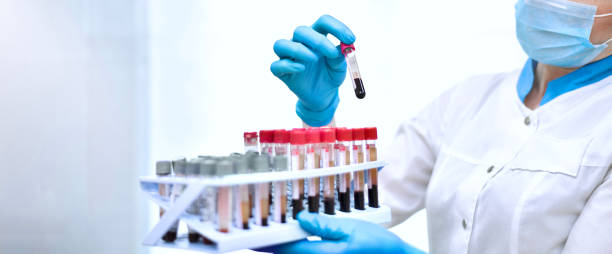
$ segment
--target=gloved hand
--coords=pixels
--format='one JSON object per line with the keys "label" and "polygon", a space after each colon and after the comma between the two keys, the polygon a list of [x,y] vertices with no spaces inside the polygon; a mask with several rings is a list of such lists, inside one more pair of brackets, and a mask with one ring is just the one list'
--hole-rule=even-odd
{"label": "gloved hand", "polygon": [[302,228],[309,233],[321,237],[322,241],[313,241],[303,240],[285,244],[259,249],[257,251],[277,253],[353,253],[357,254],[364,253],[375,253],[379,254],[388,253],[422,254],[426,253],[415,248],[404,242],[398,237],[381,226],[360,220],[343,218],[335,218],[303,211],[298,214],[298,220]]}
{"label": "gloved hand", "polygon": [[273,74],[283,81],[293,93],[297,95],[296,114],[307,124],[314,127],[323,126],[331,122],[339,102],[338,88],[345,79],[347,66],[339,46],[335,46],[326,38],[326,34],[332,34],[342,42],[350,45],[355,41],[355,37],[348,27],[336,19],[328,15],[322,15],[311,27],[303,26],[296,28],[291,41],[283,39],[277,41],[274,45],[274,51],[281,59],[273,62],[270,68]]}

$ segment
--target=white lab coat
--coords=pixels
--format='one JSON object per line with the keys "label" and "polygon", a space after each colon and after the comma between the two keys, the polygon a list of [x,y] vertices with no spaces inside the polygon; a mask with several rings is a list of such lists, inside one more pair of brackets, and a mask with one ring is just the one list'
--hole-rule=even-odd
{"label": "white lab coat", "polygon": [[381,201],[392,208],[393,224],[400,223],[422,208],[426,208],[431,253],[612,253],[612,75],[597,83],[563,94],[535,110],[530,110],[520,100],[515,88],[520,71],[509,73],[476,77],[446,92],[414,118],[401,125],[385,159],[391,164],[381,171]]}

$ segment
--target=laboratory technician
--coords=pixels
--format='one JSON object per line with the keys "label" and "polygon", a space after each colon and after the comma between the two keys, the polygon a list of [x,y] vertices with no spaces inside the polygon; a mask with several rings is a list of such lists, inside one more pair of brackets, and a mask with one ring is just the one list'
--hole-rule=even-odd
{"label": "laboratory technician", "polygon": [[[515,6],[517,39],[529,58],[520,70],[471,78],[444,93],[419,114],[401,125],[395,136],[391,154],[385,158],[390,164],[380,172],[383,203],[392,208],[392,224],[400,223],[421,209],[426,208],[431,253],[612,253],[612,46],[612,0],[518,0]],[[271,70],[298,98],[296,109],[298,116],[309,126],[333,125],[333,115],[339,103],[338,88],[346,77],[346,63],[338,48],[325,37],[330,33],[345,44],[353,44],[355,37],[348,27],[331,16],[322,16],[311,27],[301,26],[295,29],[292,40],[278,40],[274,45],[274,51],[281,59],[271,64]],[[268,248],[275,252],[300,253],[423,253],[380,226],[350,219],[336,219],[303,212],[299,216],[300,225],[308,232],[321,236],[322,241],[301,241]]]}

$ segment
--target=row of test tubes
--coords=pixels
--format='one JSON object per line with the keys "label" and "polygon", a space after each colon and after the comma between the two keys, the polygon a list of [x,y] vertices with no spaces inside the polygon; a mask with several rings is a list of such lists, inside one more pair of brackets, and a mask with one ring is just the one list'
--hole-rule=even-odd
{"label": "row of test tubes", "polygon": [[[171,161],[157,161],[156,166],[157,176],[197,178],[207,178],[222,177],[233,174],[244,174],[275,171],[315,170],[321,168],[347,165],[377,160],[376,142],[377,136],[376,128],[318,128],[283,130],[266,130],[244,133],[245,154],[235,153],[224,157],[202,156],[188,160],[184,158]],[[242,230],[249,230],[253,224],[262,227],[269,226],[268,217],[278,223],[286,223],[288,208],[291,208],[293,219],[304,207],[305,191],[307,195],[308,211],[318,213],[320,209],[320,194],[323,193],[323,213],[334,215],[337,206],[341,212],[351,212],[351,185],[353,189],[353,208],[359,210],[365,210],[364,189],[368,188],[368,206],[378,208],[377,168],[364,171],[304,179],[222,187],[206,187],[198,199],[189,206],[186,212],[192,215],[200,217],[201,221],[213,223],[219,232],[229,233],[232,227]],[[179,184],[159,184],[159,195],[173,203],[180,196],[186,186]],[[191,243],[202,242],[207,245],[215,243],[188,226],[188,238]],[[161,238],[167,242],[173,242],[177,237],[179,220]],[[165,212],[160,208],[160,218]],[[287,206],[290,198],[291,205]]]}

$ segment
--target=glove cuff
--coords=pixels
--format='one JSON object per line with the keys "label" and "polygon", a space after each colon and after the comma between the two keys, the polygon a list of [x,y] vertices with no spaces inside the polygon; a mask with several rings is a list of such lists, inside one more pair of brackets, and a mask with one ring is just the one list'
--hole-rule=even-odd
{"label": "glove cuff", "polygon": [[299,117],[308,125],[314,127],[319,127],[324,126],[328,124],[332,121],[335,112],[339,103],[339,97],[337,91],[334,97],[335,98],[331,101],[330,105],[320,111],[315,111],[311,110],[307,107],[299,100],[296,104],[296,112]]}

